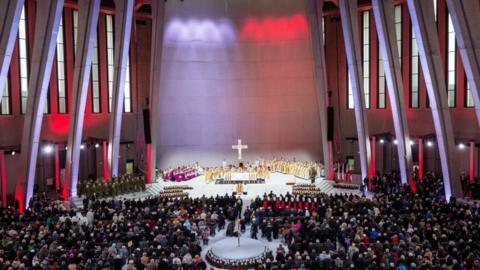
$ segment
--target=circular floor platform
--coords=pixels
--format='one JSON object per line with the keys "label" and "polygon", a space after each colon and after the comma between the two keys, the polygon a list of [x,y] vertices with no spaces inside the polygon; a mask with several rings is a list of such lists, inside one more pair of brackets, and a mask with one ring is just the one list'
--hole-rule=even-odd
{"label": "circular floor platform", "polygon": [[251,258],[259,256],[263,254],[265,250],[265,245],[261,241],[249,238],[240,237],[240,246],[238,246],[238,239],[235,237],[229,237],[214,244],[211,248],[212,252],[217,256],[224,259],[233,260],[238,260]]}
{"label": "circular floor platform", "polygon": [[264,260],[265,256],[266,247],[264,243],[258,240],[245,237],[240,237],[240,247],[238,244],[238,239],[235,237],[229,237],[213,244],[207,253],[207,259],[209,263],[217,267],[229,269],[242,269],[249,268],[256,262]]}

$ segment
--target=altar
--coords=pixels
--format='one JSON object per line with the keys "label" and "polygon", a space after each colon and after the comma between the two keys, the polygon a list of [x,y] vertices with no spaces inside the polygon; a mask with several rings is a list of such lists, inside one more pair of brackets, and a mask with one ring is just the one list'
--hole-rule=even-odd
{"label": "altar", "polygon": [[217,176],[214,180],[216,184],[231,184],[235,185],[240,183],[245,184],[260,184],[265,183],[265,177],[263,177],[261,173],[258,173],[254,171],[246,172],[244,172],[227,171]]}
{"label": "altar", "polygon": [[257,174],[256,172],[226,172],[224,175],[224,179],[228,181],[238,182],[249,181],[253,181],[258,179]]}
{"label": "altar", "polygon": [[[254,176],[252,177],[252,174],[251,174],[247,172],[235,172],[230,174],[230,179],[228,180],[235,181],[236,181],[255,180],[251,178],[257,178]],[[254,173],[253,173],[253,175],[257,175]]]}

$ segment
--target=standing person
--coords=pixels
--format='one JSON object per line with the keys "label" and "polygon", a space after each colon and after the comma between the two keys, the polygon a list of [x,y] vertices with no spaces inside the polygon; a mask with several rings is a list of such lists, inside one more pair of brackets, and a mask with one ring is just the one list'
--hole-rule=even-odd
{"label": "standing person", "polygon": [[235,218],[241,218],[243,203],[243,202],[240,197],[239,195],[235,204]]}
{"label": "standing person", "polygon": [[251,229],[251,238],[253,239],[257,239],[258,229],[258,225],[255,218],[253,218]]}
{"label": "standing person", "polygon": [[311,181],[311,184],[314,184],[315,183],[316,175],[317,177],[317,172],[314,166],[311,166],[309,170],[309,177]]}
{"label": "standing person", "polygon": [[366,176],[363,180],[361,187],[361,191],[364,196],[367,190],[368,184],[368,179]]}
{"label": "standing person", "polygon": [[203,230],[202,235],[203,244],[206,246],[208,245],[210,234],[210,229],[207,225]]}
{"label": "standing person", "polygon": [[272,241],[273,227],[271,222],[269,220],[268,222],[265,229],[265,233],[268,241],[270,242]]}

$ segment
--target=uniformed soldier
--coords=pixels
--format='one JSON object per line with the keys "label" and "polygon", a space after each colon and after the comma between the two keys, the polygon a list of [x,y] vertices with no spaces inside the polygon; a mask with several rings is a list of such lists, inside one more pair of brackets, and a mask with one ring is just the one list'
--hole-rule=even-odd
{"label": "uniformed soldier", "polygon": [[86,197],[90,197],[91,193],[91,183],[89,180],[85,185],[84,189],[84,193],[83,193]]}
{"label": "uniformed soldier", "polygon": [[83,194],[84,196],[84,193],[85,181],[79,181],[77,185],[77,194],[80,198]]}
{"label": "uniformed soldier", "polygon": [[146,179],[145,175],[142,175],[141,178],[141,185],[142,191],[145,191],[146,189]]}
{"label": "uniformed soldier", "polygon": [[121,188],[120,194],[124,194],[127,190],[127,186],[126,179],[122,177],[120,177],[119,180]]}
{"label": "uniformed soldier", "polygon": [[111,180],[109,183],[108,181],[107,188],[107,196],[109,197],[113,196],[113,184]]}
{"label": "uniformed soldier", "polygon": [[102,198],[106,197],[106,183],[103,181],[98,181],[99,183],[98,182],[98,187],[97,192],[100,198]]}
{"label": "uniformed soldier", "polygon": [[111,183],[112,187],[112,196],[115,197],[118,195],[118,183],[116,181],[112,181]]}

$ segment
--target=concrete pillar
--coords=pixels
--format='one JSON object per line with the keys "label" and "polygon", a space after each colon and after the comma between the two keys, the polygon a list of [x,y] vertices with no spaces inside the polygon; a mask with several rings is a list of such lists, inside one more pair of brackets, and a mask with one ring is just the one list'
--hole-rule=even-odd
{"label": "concrete pillar", "polygon": [[5,207],[6,207],[7,203],[7,187],[6,180],[7,182],[6,175],[5,157],[5,153],[4,150],[0,150],[0,174],[1,186],[2,198],[1,196],[2,202],[2,206]]}
{"label": "concrete pillar", "polygon": [[474,182],[475,178],[475,143],[474,141],[470,141],[470,145],[469,170],[469,182],[472,183]]}
{"label": "concrete pillar", "polygon": [[103,166],[103,180],[107,182],[110,177],[108,166],[108,143],[107,141],[103,141],[102,144],[102,148]]}
{"label": "concrete pillar", "polygon": [[368,175],[369,165],[371,157],[370,141],[367,117],[366,111],[365,98],[363,86],[362,63],[360,47],[359,31],[357,13],[357,1],[341,0],[339,2],[340,13],[342,26],[349,73],[351,78],[352,92],[354,99],[354,107],[360,157],[362,182]]}
{"label": "concrete pillar", "polygon": [[318,1],[316,0],[308,0],[308,10],[307,15],[311,30],[311,36],[314,64],[315,83],[317,94],[317,99],[320,121],[321,137],[325,174],[328,178],[330,175],[330,147],[328,146],[327,133],[327,117],[328,95],[328,88],[326,68],[324,44],[322,36],[322,29],[323,27],[321,19],[323,16],[323,0]]}
{"label": "concrete pillar", "polygon": [[4,88],[8,73],[11,58],[17,34],[21,12],[25,0],[2,0],[0,3],[0,18],[2,18],[0,21],[0,90],[0,104],[1,104]]}
{"label": "concrete pillar", "polygon": [[418,177],[420,180],[420,182],[423,178],[424,164],[424,153],[423,144],[423,140],[424,139],[420,138],[418,140]]}
{"label": "concrete pillar", "polygon": [[121,129],[124,106],[124,96],[125,78],[128,58],[133,16],[133,0],[115,0],[115,35],[114,58],[114,71],[113,90],[112,107],[109,131],[108,158],[108,162],[110,173],[110,177],[116,177],[118,174],[118,166],[120,155]]}
{"label": "concrete pillar", "polygon": [[55,189],[57,190],[59,189],[61,184],[60,177],[60,165],[59,152],[59,148],[58,144],[55,144],[54,147],[54,162],[55,166],[54,170],[55,176]]}
{"label": "concrete pillar", "polygon": [[441,164],[446,199],[448,200],[452,195],[461,196],[462,192],[458,171],[455,165],[455,143],[451,119],[449,109],[447,105],[447,95],[446,84],[442,67],[442,61],[440,55],[439,41],[434,16],[433,1],[424,1],[408,0],[408,5],[419,51],[420,60],[429,98],[437,140],[438,148]]}
{"label": "concrete pillar", "polygon": [[[376,136],[372,136],[371,139],[371,157],[370,168],[369,177],[370,179],[374,177],[376,174],[376,148],[377,140]],[[371,187],[372,186],[369,186],[369,191]],[[370,185],[370,180],[369,183]]]}
{"label": "concrete pillar", "polygon": [[147,154],[147,158],[150,158],[150,163],[147,167],[148,171],[149,178],[156,177],[157,157],[157,148],[159,136],[158,136],[160,124],[159,122],[160,116],[160,110],[159,106],[160,102],[160,85],[163,44],[163,29],[165,1],[161,0],[152,0],[152,34],[150,78],[150,88],[151,134],[151,145],[149,146],[150,150],[149,157]]}
{"label": "concrete pillar", "polygon": [[32,58],[30,66],[30,79],[28,83],[28,89],[27,110],[24,118],[23,127],[21,159],[18,170],[15,197],[18,200],[20,211],[23,211],[33,194],[33,187],[35,183],[35,171],[37,164],[38,149],[40,142],[40,132],[42,127],[43,113],[47,99],[48,85],[52,68],[53,59],[55,52],[58,30],[63,9],[63,0],[46,0],[37,6],[37,14],[41,14],[41,16],[36,16],[35,25],[35,36],[33,44],[33,49]]}
{"label": "concrete pillar", "polygon": [[327,174],[325,174],[328,180],[334,180],[335,178],[334,166],[333,161],[333,143],[332,141],[328,141],[328,146],[329,160],[329,164],[324,164],[324,166],[329,166],[329,173]]}
{"label": "concrete pillar", "polygon": [[371,139],[371,158],[369,170],[368,178],[368,183],[367,187],[370,192],[372,189],[372,180],[373,178],[376,174],[376,162],[377,150],[376,146],[377,144],[377,140],[376,136],[372,136]]}
{"label": "concrete pillar", "polygon": [[452,21],[454,27],[457,44],[462,60],[474,102],[475,109],[477,117],[477,121],[480,127],[480,32],[478,28],[480,25],[480,5],[479,1],[469,0],[446,0],[448,8]]}
{"label": "concrete pillar", "polygon": [[152,162],[151,153],[151,144],[147,144],[147,164],[146,179],[146,183],[149,184],[152,182],[152,168],[151,170],[152,165],[151,160]]}
{"label": "concrete pillar", "polygon": [[80,149],[82,141],[82,135],[85,109],[91,70],[93,48],[96,36],[98,20],[100,8],[100,0],[80,0],[79,5],[77,41],[77,50],[75,53],[75,60],[73,82],[73,90],[71,100],[70,119],[68,136],[65,173],[64,183],[62,193],[64,200],[68,200],[70,196],[77,197],[77,187],[80,158]]}
{"label": "concrete pillar", "polygon": [[380,49],[384,64],[388,95],[390,100],[391,108],[393,119],[395,135],[397,140],[397,151],[402,184],[408,183],[409,176],[413,166],[409,134],[404,97],[402,75],[397,46],[394,19],[395,15],[393,0],[372,0],[373,9]]}

